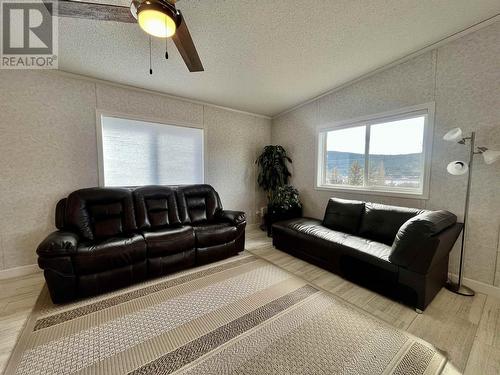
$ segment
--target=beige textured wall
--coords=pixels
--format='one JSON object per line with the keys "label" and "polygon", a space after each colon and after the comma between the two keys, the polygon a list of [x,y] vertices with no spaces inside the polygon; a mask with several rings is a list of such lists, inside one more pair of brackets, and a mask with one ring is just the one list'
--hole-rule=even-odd
{"label": "beige textured wall", "polygon": [[256,221],[255,210],[263,205],[263,195],[257,190],[254,161],[262,147],[270,142],[271,132],[271,121],[263,118],[179,100],[156,94],[83,79],[55,72],[27,71],[4,71],[0,72],[0,255],[0,270],[36,263],[35,248],[44,236],[54,230],[54,208],[57,200],[78,188],[98,185],[96,126],[96,110],[125,114],[134,117],[159,120],[164,122],[204,127],[207,147],[205,154],[205,181],[218,189],[225,208],[243,210],[248,214],[250,224]]}
{"label": "beige textured wall", "polygon": [[[478,144],[500,150],[500,22],[492,25],[389,69],[321,98],[273,120],[272,133],[272,143],[284,145],[293,159],[293,183],[300,191],[307,215],[321,219],[329,196],[335,196],[405,206],[435,209],[447,209],[462,217],[466,182],[465,177],[452,177],[446,173],[446,163],[458,159],[467,160],[467,148],[442,141],[442,137],[448,129],[459,126],[466,132],[477,130]],[[314,189],[315,166],[316,128],[336,122],[432,101],[436,102],[436,111],[429,200],[409,199],[328,191],[319,191]],[[468,241],[465,276],[489,284],[500,286],[500,250],[498,241],[500,229],[500,162],[487,167],[478,157],[474,166]],[[460,248],[455,245],[450,264],[450,270],[455,273]]]}

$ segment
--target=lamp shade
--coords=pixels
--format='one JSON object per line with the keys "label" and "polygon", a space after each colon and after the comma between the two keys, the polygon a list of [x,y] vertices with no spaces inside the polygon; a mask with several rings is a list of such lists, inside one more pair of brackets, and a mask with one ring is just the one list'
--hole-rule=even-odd
{"label": "lamp shade", "polygon": [[482,153],[484,160],[486,164],[491,164],[500,159],[500,151],[488,150],[487,150]]}
{"label": "lamp shade", "polygon": [[454,162],[450,162],[447,166],[447,172],[453,175],[461,175],[466,174],[469,169],[468,165],[466,162],[460,161],[452,161]]}
{"label": "lamp shade", "polygon": [[460,140],[462,137],[462,130],[459,128],[454,128],[450,130],[443,136],[443,140],[452,142]]}

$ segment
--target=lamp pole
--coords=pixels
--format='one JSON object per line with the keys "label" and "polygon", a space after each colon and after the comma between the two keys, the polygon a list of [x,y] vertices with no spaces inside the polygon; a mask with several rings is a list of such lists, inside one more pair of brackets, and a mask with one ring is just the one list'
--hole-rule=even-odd
{"label": "lamp pole", "polygon": [[475,292],[471,289],[466,286],[462,285],[464,260],[464,253],[466,241],[467,225],[470,197],[470,193],[472,172],[473,162],[475,151],[475,132],[472,132],[470,137],[463,138],[460,143],[464,143],[468,138],[470,141],[470,148],[469,165],[468,178],[464,211],[464,224],[462,234],[461,248],[458,280],[458,284],[451,281],[448,281],[446,288],[451,291],[458,294],[466,296],[474,296]]}

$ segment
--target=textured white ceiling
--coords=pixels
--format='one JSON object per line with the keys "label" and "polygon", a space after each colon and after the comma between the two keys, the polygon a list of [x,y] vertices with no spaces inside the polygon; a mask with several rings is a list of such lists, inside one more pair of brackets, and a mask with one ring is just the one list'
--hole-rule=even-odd
{"label": "textured white ceiling", "polygon": [[[137,25],[66,18],[59,20],[59,68],[62,70],[199,100],[246,111],[267,115],[274,115],[343,83],[347,82],[449,35],[468,27],[500,12],[500,2],[495,0],[282,0],[183,0],[176,3],[185,16],[206,72],[189,73],[173,43],[169,41],[170,60],[163,59],[165,41],[158,39],[153,41],[153,75],[149,76],[149,61],[148,38]],[[102,2],[126,3],[128,0],[102,0]]]}

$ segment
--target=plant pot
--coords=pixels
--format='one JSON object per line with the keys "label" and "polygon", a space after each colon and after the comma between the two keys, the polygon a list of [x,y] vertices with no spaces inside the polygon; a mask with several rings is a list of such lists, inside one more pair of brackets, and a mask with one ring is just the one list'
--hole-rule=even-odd
{"label": "plant pot", "polygon": [[270,238],[272,235],[272,225],[277,222],[291,219],[296,218],[302,217],[302,207],[295,207],[288,210],[279,210],[269,205],[268,204],[268,209],[266,215],[264,216],[265,220],[265,225],[267,230],[267,234]]}

